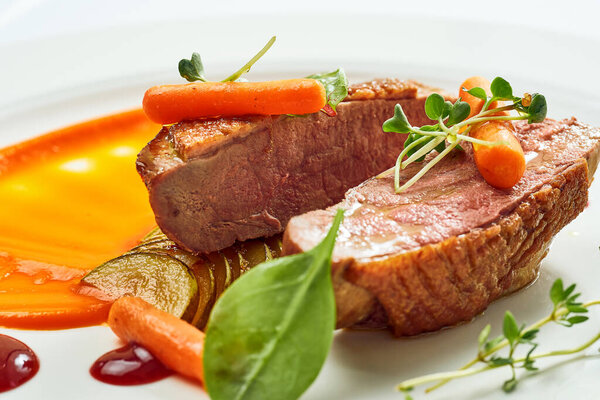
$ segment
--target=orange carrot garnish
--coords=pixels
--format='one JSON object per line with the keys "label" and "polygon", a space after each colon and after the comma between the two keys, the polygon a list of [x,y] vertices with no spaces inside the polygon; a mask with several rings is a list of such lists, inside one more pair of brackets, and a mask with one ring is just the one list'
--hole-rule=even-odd
{"label": "orange carrot garnish", "polygon": [[207,117],[222,116],[226,117],[248,115],[306,114],[317,112],[325,106],[327,100],[325,89],[321,83],[313,79],[292,79],[288,80],[259,82],[202,82],[179,85],[166,85],[151,87],[145,94],[143,101],[143,109],[150,120],[162,124],[170,124],[185,120]]}
{"label": "orange carrot garnish", "polygon": [[145,347],[167,367],[181,374],[203,382],[203,359],[204,333],[186,322],[170,314],[158,309],[141,299],[133,297],[122,297],[112,305],[108,319],[108,324],[118,337],[127,342],[135,342]]}
{"label": "orange carrot garnish", "polygon": [[[469,90],[478,87],[484,89],[487,95],[491,97],[490,83],[486,78],[478,76],[473,76],[466,79],[460,86],[458,95],[463,101],[468,103],[471,109],[469,116],[466,118],[470,118],[480,113],[485,103],[485,101],[468,93],[468,92],[462,89]],[[489,104],[488,109],[493,109],[498,107],[498,101],[494,101]],[[508,115],[504,112],[499,112],[494,115]]]}
{"label": "orange carrot garnish", "polygon": [[526,164],[524,153],[520,144],[514,133],[514,128],[512,122],[508,121],[489,121],[475,128],[471,132],[471,137],[490,142],[503,142],[503,144],[493,146],[489,146],[473,143],[474,155],[475,162],[479,171],[488,184],[500,189],[512,188],[521,178],[525,170]]}

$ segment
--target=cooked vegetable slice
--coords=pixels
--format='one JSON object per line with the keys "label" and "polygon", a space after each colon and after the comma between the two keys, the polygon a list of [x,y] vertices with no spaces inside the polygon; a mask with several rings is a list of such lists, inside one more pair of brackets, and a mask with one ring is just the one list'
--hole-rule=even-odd
{"label": "cooked vegetable slice", "polygon": [[240,273],[243,273],[252,267],[272,258],[278,258],[281,253],[281,235],[258,240],[254,240],[238,243],[230,248],[222,251],[228,259],[232,265],[236,265],[234,260],[237,256],[239,265]]}
{"label": "cooked vegetable slice", "polygon": [[206,255],[200,263],[204,263],[207,267],[211,269],[215,280],[215,284],[216,296],[219,297],[223,292],[233,281],[233,274],[230,266],[224,256],[218,252],[214,252]]}
{"label": "cooked vegetable slice", "polygon": [[195,262],[190,268],[196,279],[198,286],[198,301],[193,317],[188,321],[199,329],[204,330],[211,310],[217,297],[216,287],[214,275],[212,270],[206,263],[200,262]]}
{"label": "cooked vegetable slice", "polygon": [[144,242],[124,254],[143,253],[165,254],[173,257],[184,263],[188,267],[195,263],[199,258],[177,246],[174,242],[168,239],[160,239],[148,242]]}
{"label": "cooked vegetable slice", "polygon": [[526,162],[522,148],[518,140],[514,134],[514,127],[510,121],[490,121],[471,130],[471,136],[477,139],[490,142],[503,143],[495,146],[486,146],[473,143],[474,155],[475,162],[479,171],[487,183],[499,189],[507,189],[517,184],[523,175],[526,167]]}
{"label": "cooked vegetable slice", "polygon": [[141,252],[124,255],[111,260],[94,269],[83,278],[81,282],[99,289],[112,299],[116,299],[125,296],[131,296],[140,297],[156,307],[177,317],[182,317],[188,308],[194,305],[198,291],[196,280],[184,263],[169,255],[164,254],[146,253]]}
{"label": "cooked vegetable slice", "polygon": [[153,241],[161,239],[168,239],[166,235],[161,231],[159,227],[154,227],[151,231],[142,238],[141,243],[144,243]]}
{"label": "cooked vegetable slice", "polygon": [[203,366],[202,362],[204,342],[204,334],[189,324],[169,314],[154,307],[140,298],[134,297],[123,297],[115,302],[112,306],[108,318],[108,324],[118,337],[127,342],[137,342],[146,348],[161,361],[164,365],[181,374],[202,381],[203,379]]}
{"label": "cooked vegetable slice", "polygon": [[126,253],[151,252],[159,251],[159,252],[163,251],[167,251],[173,246],[173,242],[167,239],[156,238],[158,239],[154,239],[147,241],[143,241],[138,245],[134,247]]}
{"label": "cooked vegetable slice", "polygon": [[152,87],[146,91],[143,101],[143,109],[150,120],[162,124],[169,124],[186,120],[218,116],[229,117],[233,116],[254,115],[306,114],[318,112],[327,104],[326,91],[322,84],[314,79],[291,79],[287,80],[258,82],[203,82],[178,85],[165,85]]}
{"label": "cooked vegetable slice", "polygon": [[[113,301],[122,296],[135,295],[144,299],[162,309],[167,307],[154,302],[156,298],[170,301],[162,291],[169,290],[168,285],[157,284],[156,280],[166,279],[161,267],[155,265],[165,261],[169,264],[178,261],[188,269],[197,286],[197,292],[191,299],[186,309],[178,316],[201,329],[205,327],[211,310],[216,300],[231,283],[250,268],[270,258],[278,257],[281,251],[280,235],[265,239],[257,239],[239,243],[221,251],[202,256],[196,256],[184,250],[164,235],[159,228],[155,228],[142,239],[140,244],[134,247],[123,255],[105,263],[88,274],[81,282],[85,286],[96,288],[87,293],[108,301]],[[137,266],[132,265],[141,260],[145,263],[150,262],[160,274],[154,274],[144,269],[138,271],[143,277],[134,277],[137,281],[148,282],[148,287],[144,289],[127,287],[120,284],[121,280],[128,281],[136,272]],[[173,290],[180,291],[180,286],[171,285]],[[177,292],[169,298],[177,298]],[[134,263],[130,257],[135,257]]]}
{"label": "cooked vegetable slice", "polygon": [[[460,86],[458,96],[460,98],[470,106],[470,112],[467,118],[470,118],[480,113],[487,100],[488,96],[491,96],[490,83],[486,78],[479,76],[473,76],[466,79]],[[493,109],[498,107],[497,101],[492,101],[486,109]]]}

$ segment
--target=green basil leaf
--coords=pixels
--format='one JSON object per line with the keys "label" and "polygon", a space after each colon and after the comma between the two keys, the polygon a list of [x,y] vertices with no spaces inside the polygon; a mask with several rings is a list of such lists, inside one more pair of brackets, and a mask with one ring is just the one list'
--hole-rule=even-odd
{"label": "green basil leaf", "polygon": [[446,125],[451,126],[463,121],[463,120],[469,116],[471,110],[469,104],[460,100],[457,100],[450,111],[448,119]]}
{"label": "green basil leaf", "polygon": [[503,323],[503,333],[506,338],[512,345],[515,341],[520,335],[519,328],[513,315],[510,311],[506,311]]}
{"label": "green basil leaf", "polygon": [[201,58],[199,53],[193,52],[191,59],[183,59],[179,61],[178,67],[180,75],[185,79],[190,82],[199,81],[206,82],[204,68],[202,63]]}
{"label": "green basil leaf", "polygon": [[529,123],[537,123],[542,122],[545,120],[547,113],[547,105],[546,100],[544,96],[536,93],[532,97],[531,103],[528,108],[529,117],[528,120]]}
{"label": "green basil leaf", "polygon": [[394,111],[394,116],[383,123],[382,128],[384,132],[405,133],[411,132],[411,126],[400,104],[396,104]]}
{"label": "green basil leaf", "polygon": [[553,303],[556,307],[560,302],[564,300],[563,295],[563,284],[562,279],[558,278],[554,282],[550,290],[550,298]]}
{"label": "green basil leaf", "polygon": [[484,101],[487,101],[487,94],[485,90],[483,88],[479,87],[475,87],[466,91],[464,87],[462,90]]}
{"label": "green basil leaf", "polygon": [[324,87],[326,91],[327,104],[335,111],[338,104],[346,98],[348,94],[348,81],[343,69],[341,68],[329,73],[315,74],[306,77],[309,78],[318,80]]}
{"label": "green basil leaf", "polygon": [[212,400],[254,400],[296,399],[307,389],[317,376],[325,360],[332,341],[335,324],[335,304],[331,278],[331,257],[337,232],[343,217],[343,211],[339,210],[329,232],[322,242],[306,253],[289,256],[262,263],[244,274],[227,289],[215,305],[210,318],[205,339],[204,358],[205,384]]}
{"label": "green basil leaf", "polygon": [[492,82],[490,87],[493,97],[499,100],[512,100],[513,98],[512,87],[507,81],[500,77],[496,77]]}
{"label": "green basil leaf", "polygon": [[425,111],[428,117],[436,122],[440,117],[441,118],[444,112],[445,106],[445,100],[440,94],[434,93],[427,97],[425,104]]}

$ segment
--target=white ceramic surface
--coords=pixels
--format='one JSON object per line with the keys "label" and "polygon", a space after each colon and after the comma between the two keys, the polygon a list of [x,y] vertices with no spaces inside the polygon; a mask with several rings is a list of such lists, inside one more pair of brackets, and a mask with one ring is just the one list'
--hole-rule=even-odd
{"label": "white ceramic surface", "polygon": [[[470,23],[467,39],[464,21],[427,18],[404,20],[391,16],[345,16],[343,29],[331,22],[331,17],[309,14],[292,17],[214,18],[203,20],[120,26],[0,45],[0,86],[4,95],[0,100],[0,145],[10,144],[67,124],[139,105],[143,90],[152,84],[177,81],[176,61],[195,50],[201,51],[210,77],[224,76],[264,43],[271,33],[278,33],[278,43],[267,57],[254,68],[251,79],[300,76],[344,65],[352,81],[384,76],[415,78],[453,91],[464,77],[477,74],[489,76],[503,75],[519,90],[538,90],[547,96],[552,117],[576,115],[582,120],[600,126],[600,79],[597,73],[600,63],[600,40],[589,36],[577,36],[513,25]],[[533,322],[549,312],[548,290],[553,280],[560,276],[567,282],[577,282],[585,300],[600,296],[600,183],[592,186],[589,207],[557,236],[548,257],[543,261],[541,277],[529,288],[493,303],[486,312],[468,324],[413,339],[395,339],[385,332],[338,332],[324,370],[302,399],[400,399],[394,388],[399,381],[421,374],[454,369],[474,356],[477,334],[489,322],[498,334],[504,310],[511,309],[519,321]],[[3,399],[165,399],[206,399],[200,387],[176,377],[149,385],[134,387],[113,387],[91,379],[87,369],[98,356],[119,344],[107,327],[98,327],[48,332],[0,330],[28,343],[41,358],[41,370],[33,380],[13,391],[1,394]],[[541,362],[545,372],[526,377],[509,399],[599,399],[600,357],[595,346],[583,357]],[[501,370],[457,381],[425,397],[418,389],[413,397],[425,399],[507,399],[499,387],[509,371]],[[599,330],[600,309],[590,313],[591,321],[575,329],[548,327],[540,336],[540,352],[583,342]],[[488,46],[490,38],[502,46]]]}

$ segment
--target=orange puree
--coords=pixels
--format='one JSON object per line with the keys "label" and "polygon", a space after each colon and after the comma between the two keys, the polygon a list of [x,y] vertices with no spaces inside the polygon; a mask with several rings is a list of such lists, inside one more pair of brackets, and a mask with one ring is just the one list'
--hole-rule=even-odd
{"label": "orange puree", "polygon": [[75,290],[80,279],[90,269],[130,248],[155,225],[145,188],[135,169],[136,154],[158,131],[159,126],[148,121],[140,109],[75,125],[8,148],[0,149],[0,326],[33,329],[59,329],[98,324],[106,320],[110,304],[94,298],[78,294]]}

